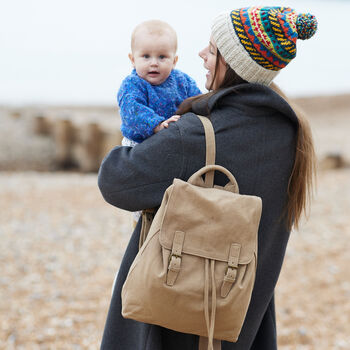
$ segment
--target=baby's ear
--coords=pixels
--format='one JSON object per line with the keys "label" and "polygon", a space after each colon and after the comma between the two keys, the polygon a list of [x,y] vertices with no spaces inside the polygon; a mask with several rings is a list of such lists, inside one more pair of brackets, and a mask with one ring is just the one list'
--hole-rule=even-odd
{"label": "baby's ear", "polygon": [[178,57],[177,54],[174,58],[173,67],[175,67],[178,61]]}
{"label": "baby's ear", "polygon": [[133,66],[134,68],[135,66],[134,57],[132,53],[129,53],[128,56]]}

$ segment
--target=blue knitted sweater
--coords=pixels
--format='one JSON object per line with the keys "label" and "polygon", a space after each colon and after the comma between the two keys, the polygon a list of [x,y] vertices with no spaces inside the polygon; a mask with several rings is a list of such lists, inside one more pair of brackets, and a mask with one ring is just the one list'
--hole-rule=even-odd
{"label": "blue knitted sweater", "polygon": [[174,68],[166,81],[159,85],[153,85],[138,76],[134,68],[131,74],[124,79],[119,90],[117,97],[122,121],[121,130],[123,135],[129,139],[139,143],[153,134],[153,130],[158,124],[174,115],[178,107],[186,98],[201,94],[194,80],[184,73]]}

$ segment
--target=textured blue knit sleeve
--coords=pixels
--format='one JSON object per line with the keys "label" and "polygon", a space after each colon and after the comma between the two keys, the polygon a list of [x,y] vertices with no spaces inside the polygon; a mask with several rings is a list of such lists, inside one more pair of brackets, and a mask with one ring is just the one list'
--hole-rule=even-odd
{"label": "textured blue knit sleeve", "polygon": [[195,81],[189,76],[185,73],[183,73],[184,76],[186,80],[187,84],[187,94],[188,94],[187,98],[189,97],[196,96],[200,94],[201,94],[201,92],[199,88],[197,86]]}
{"label": "textured blue knit sleeve", "polygon": [[136,142],[141,142],[153,134],[153,129],[164,120],[164,117],[160,116],[147,106],[147,89],[143,84],[141,79],[136,76],[129,75],[122,83],[118,93],[118,102],[120,109],[120,115],[122,120],[121,131],[124,136]]}

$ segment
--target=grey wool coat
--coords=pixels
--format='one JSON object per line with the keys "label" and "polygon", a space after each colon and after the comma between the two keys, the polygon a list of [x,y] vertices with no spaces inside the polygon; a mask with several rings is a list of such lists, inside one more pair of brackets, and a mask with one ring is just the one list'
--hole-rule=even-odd
{"label": "grey wool coat", "polygon": [[[205,101],[195,103],[192,108],[194,113],[210,116],[216,134],[216,163],[225,167],[235,175],[240,188],[240,193],[256,195],[262,197],[263,209],[258,240],[258,260],[257,273],[252,298],[242,330],[237,343],[222,342],[222,350],[277,350],[274,298],[274,291],[282,264],[289,236],[283,215],[287,197],[287,187],[295,156],[296,134],[298,123],[296,115],[286,101],[267,86],[247,83],[222,90]],[[102,162],[99,173],[98,182],[101,193],[107,202],[119,208],[132,211],[159,206],[166,188],[172,184],[174,177],[186,180],[196,171],[205,165],[205,139],[204,130],[200,120],[192,113],[187,113],[178,121],[133,148],[127,147],[114,147]],[[101,348],[105,350],[191,350],[198,349],[198,336],[180,333],[157,326],[124,319],[121,314],[121,290],[130,266],[138,251],[138,242],[141,226],[139,222],[132,235],[120,267],[106,322]],[[215,175],[215,184],[224,185],[228,180],[220,173]]]}

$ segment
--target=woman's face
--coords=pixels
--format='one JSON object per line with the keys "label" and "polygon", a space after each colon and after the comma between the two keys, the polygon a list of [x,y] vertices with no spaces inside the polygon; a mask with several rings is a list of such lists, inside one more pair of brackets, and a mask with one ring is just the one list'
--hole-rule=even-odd
{"label": "woman's face", "polygon": [[217,47],[212,35],[209,42],[209,45],[199,52],[199,56],[204,60],[204,66],[208,71],[206,75],[206,81],[205,86],[207,90],[213,89],[217,89],[223,81],[226,71],[226,63],[222,57],[219,58],[218,69],[214,83],[213,84],[213,80],[215,72],[215,68],[217,59]]}

